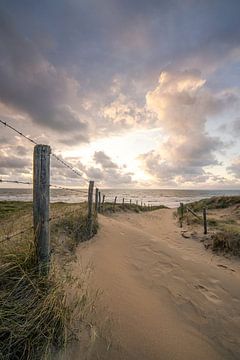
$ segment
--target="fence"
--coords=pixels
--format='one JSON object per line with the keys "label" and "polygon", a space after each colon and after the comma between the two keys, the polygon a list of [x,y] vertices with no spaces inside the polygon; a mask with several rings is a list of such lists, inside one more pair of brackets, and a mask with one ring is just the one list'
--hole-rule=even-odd
{"label": "fence", "polygon": [[186,217],[187,225],[189,225],[189,213],[190,213],[195,217],[202,222],[204,231],[204,234],[207,234],[208,230],[207,225],[207,211],[205,207],[203,208],[202,213],[202,217],[201,217],[188,206],[183,204],[184,203],[180,203],[180,207],[178,208],[179,218],[180,227],[182,228],[183,225],[184,213],[186,210]]}
{"label": "fence", "polygon": [[[93,202],[94,192],[94,181],[86,178],[85,175],[74,166],[64,160],[59,156],[53,153],[50,146],[39,144],[35,141],[10,125],[0,119],[0,123],[16,133],[34,145],[33,158],[33,182],[17,180],[0,179],[1,183],[21,184],[26,185],[32,185],[33,189],[33,225],[16,233],[8,235],[0,239],[0,243],[6,241],[23,234],[28,231],[33,230],[36,246],[39,271],[42,274],[47,274],[49,270],[50,256],[50,222],[63,216],[51,217],[49,208],[50,202],[50,188],[57,189],[78,193],[82,192],[82,190],[70,188],[55,184],[51,184],[50,180],[51,158],[55,158],[56,161],[69,170],[73,172],[75,176],[79,177],[88,184],[88,195],[86,200],[88,205],[87,218],[88,235],[90,239],[93,234],[93,219],[94,213],[100,213],[104,211],[106,195],[102,193],[99,188],[95,188],[95,207]],[[114,198],[111,202],[113,211],[119,203],[123,208],[134,204],[131,198],[128,204],[125,198],[118,202],[118,196],[114,196]],[[152,205],[147,205],[141,201],[141,206],[138,207],[142,210],[152,210]],[[138,206],[138,198],[134,205]]]}

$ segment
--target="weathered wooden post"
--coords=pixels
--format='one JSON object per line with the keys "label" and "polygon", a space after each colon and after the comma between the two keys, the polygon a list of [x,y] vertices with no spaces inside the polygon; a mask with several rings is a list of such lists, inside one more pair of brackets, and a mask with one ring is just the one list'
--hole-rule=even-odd
{"label": "weathered wooden post", "polygon": [[130,198],[130,206],[132,202],[132,201]]}
{"label": "weathered wooden post", "polygon": [[36,145],[34,148],[33,171],[33,219],[34,233],[36,245],[37,258],[38,264],[39,273],[42,275],[47,275],[49,271],[50,257],[50,242],[49,219],[49,199],[50,177],[50,158],[51,150],[50,146],[46,145]]}
{"label": "weathered wooden post", "polygon": [[122,202],[122,206],[124,206],[124,203],[125,199],[123,197]]}
{"label": "weathered wooden post", "polygon": [[88,196],[88,227],[89,237],[91,238],[93,234],[93,197],[94,181],[89,181]]}
{"label": "weathered wooden post", "polygon": [[100,214],[101,210],[101,193],[102,192],[98,191],[98,211]]}
{"label": "weathered wooden post", "polygon": [[183,217],[184,211],[184,207],[183,203],[180,203],[180,220],[179,218],[180,222],[180,226],[182,229],[183,223]]}
{"label": "weathered wooden post", "polygon": [[113,204],[113,210],[115,211],[116,204],[117,198],[117,196],[115,196]]}
{"label": "weathered wooden post", "polygon": [[95,190],[95,210],[96,214],[98,210],[98,194],[99,190],[97,187]]}
{"label": "weathered wooden post", "polygon": [[187,206],[186,211],[186,215],[187,225],[189,225],[189,210]]}
{"label": "weathered wooden post", "polygon": [[104,210],[104,205],[105,199],[105,195],[103,195],[102,200],[102,213]]}
{"label": "weathered wooden post", "polygon": [[204,234],[207,234],[207,212],[205,206],[203,209],[203,215],[204,229]]}

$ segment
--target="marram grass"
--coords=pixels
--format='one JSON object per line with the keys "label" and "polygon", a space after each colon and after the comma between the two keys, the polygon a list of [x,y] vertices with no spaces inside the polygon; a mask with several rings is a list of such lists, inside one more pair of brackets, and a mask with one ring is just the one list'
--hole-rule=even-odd
{"label": "marram grass", "polygon": [[63,290],[58,282],[54,281],[54,276],[48,278],[39,276],[35,264],[35,252],[33,243],[30,241],[18,241],[9,252],[3,251],[0,256],[0,357],[3,359],[35,359],[46,358],[54,346],[61,346],[65,344],[67,340],[66,324],[69,320],[69,310],[66,305],[65,298]]}
{"label": "marram grass", "polygon": [[[82,278],[74,279],[65,271],[61,270],[60,274],[56,266],[52,264],[50,273],[48,277],[39,276],[36,264],[36,253],[33,238],[33,234],[30,230],[30,232],[0,244],[0,359],[8,360],[29,359],[46,359],[51,358],[52,354],[60,348],[64,347],[71,340],[77,338],[77,329],[76,324],[78,320],[82,322],[86,314],[91,311],[92,305],[88,292],[88,287],[84,284]],[[70,301],[65,294],[71,285],[78,288],[78,296]],[[83,211],[77,216],[78,224],[86,224],[86,212]],[[72,215],[69,223],[73,224],[74,218]],[[14,229],[14,221],[11,228]]]}

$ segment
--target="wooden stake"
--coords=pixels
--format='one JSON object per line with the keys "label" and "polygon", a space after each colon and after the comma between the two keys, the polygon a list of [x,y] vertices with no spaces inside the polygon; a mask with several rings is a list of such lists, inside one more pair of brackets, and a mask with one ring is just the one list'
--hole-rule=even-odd
{"label": "wooden stake", "polygon": [[89,183],[88,194],[88,225],[89,237],[91,238],[93,234],[93,197],[94,181],[90,181]]}
{"label": "wooden stake", "polygon": [[37,255],[39,273],[42,275],[47,275],[49,271],[50,255],[50,242],[49,219],[49,205],[50,171],[50,156],[51,150],[50,146],[46,145],[36,145],[34,148],[33,171],[33,221]]}
{"label": "wooden stake", "polygon": [[97,187],[95,190],[95,212],[99,211],[98,210],[98,194],[99,190]]}
{"label": "wooden stake", "polygon": [[102,202],[102,213],[104,210],[104,205],[105,199],[105,195],[103,195]]}
{"label": "wooden stake", "polygon": [[101,210],[101,193],[99,190],[98,195],[98,211],[100,214]]}
{"label": "wooden stake", "polygon": [[115,209],[115,208],[117,200],[117,196],[115,196],[113,206],[114,211]]}
{"label": "wooden stake", "polygon": [[207,212],[205,206],[203,209],[203,215],[204,229],[204,234],[207,234]]}
{"label": "wooden stake", "polygon": [[180,220],[179,218],[180,222],[180,226],[182,229],[183,223],[183,217],[184,211],[184,207],[183,203],[180,203]]}

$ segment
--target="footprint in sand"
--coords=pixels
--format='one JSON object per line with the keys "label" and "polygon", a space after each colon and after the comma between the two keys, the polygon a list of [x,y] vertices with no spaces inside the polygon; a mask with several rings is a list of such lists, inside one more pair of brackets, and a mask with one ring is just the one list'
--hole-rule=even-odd
{"label": "footprint in sand", "polygon": [[228,266],[221,264],[217,264],[217,266],[230,271],[235,272],[235,270],[228,267]]}
{"label": "footprint in sand", "polygon": [[220,304],[222,302],[216,294],[204,286],[200,284],[198,284],[193,286],[197,289],[198,289],[207,300],[214,303],[215,304]]}

